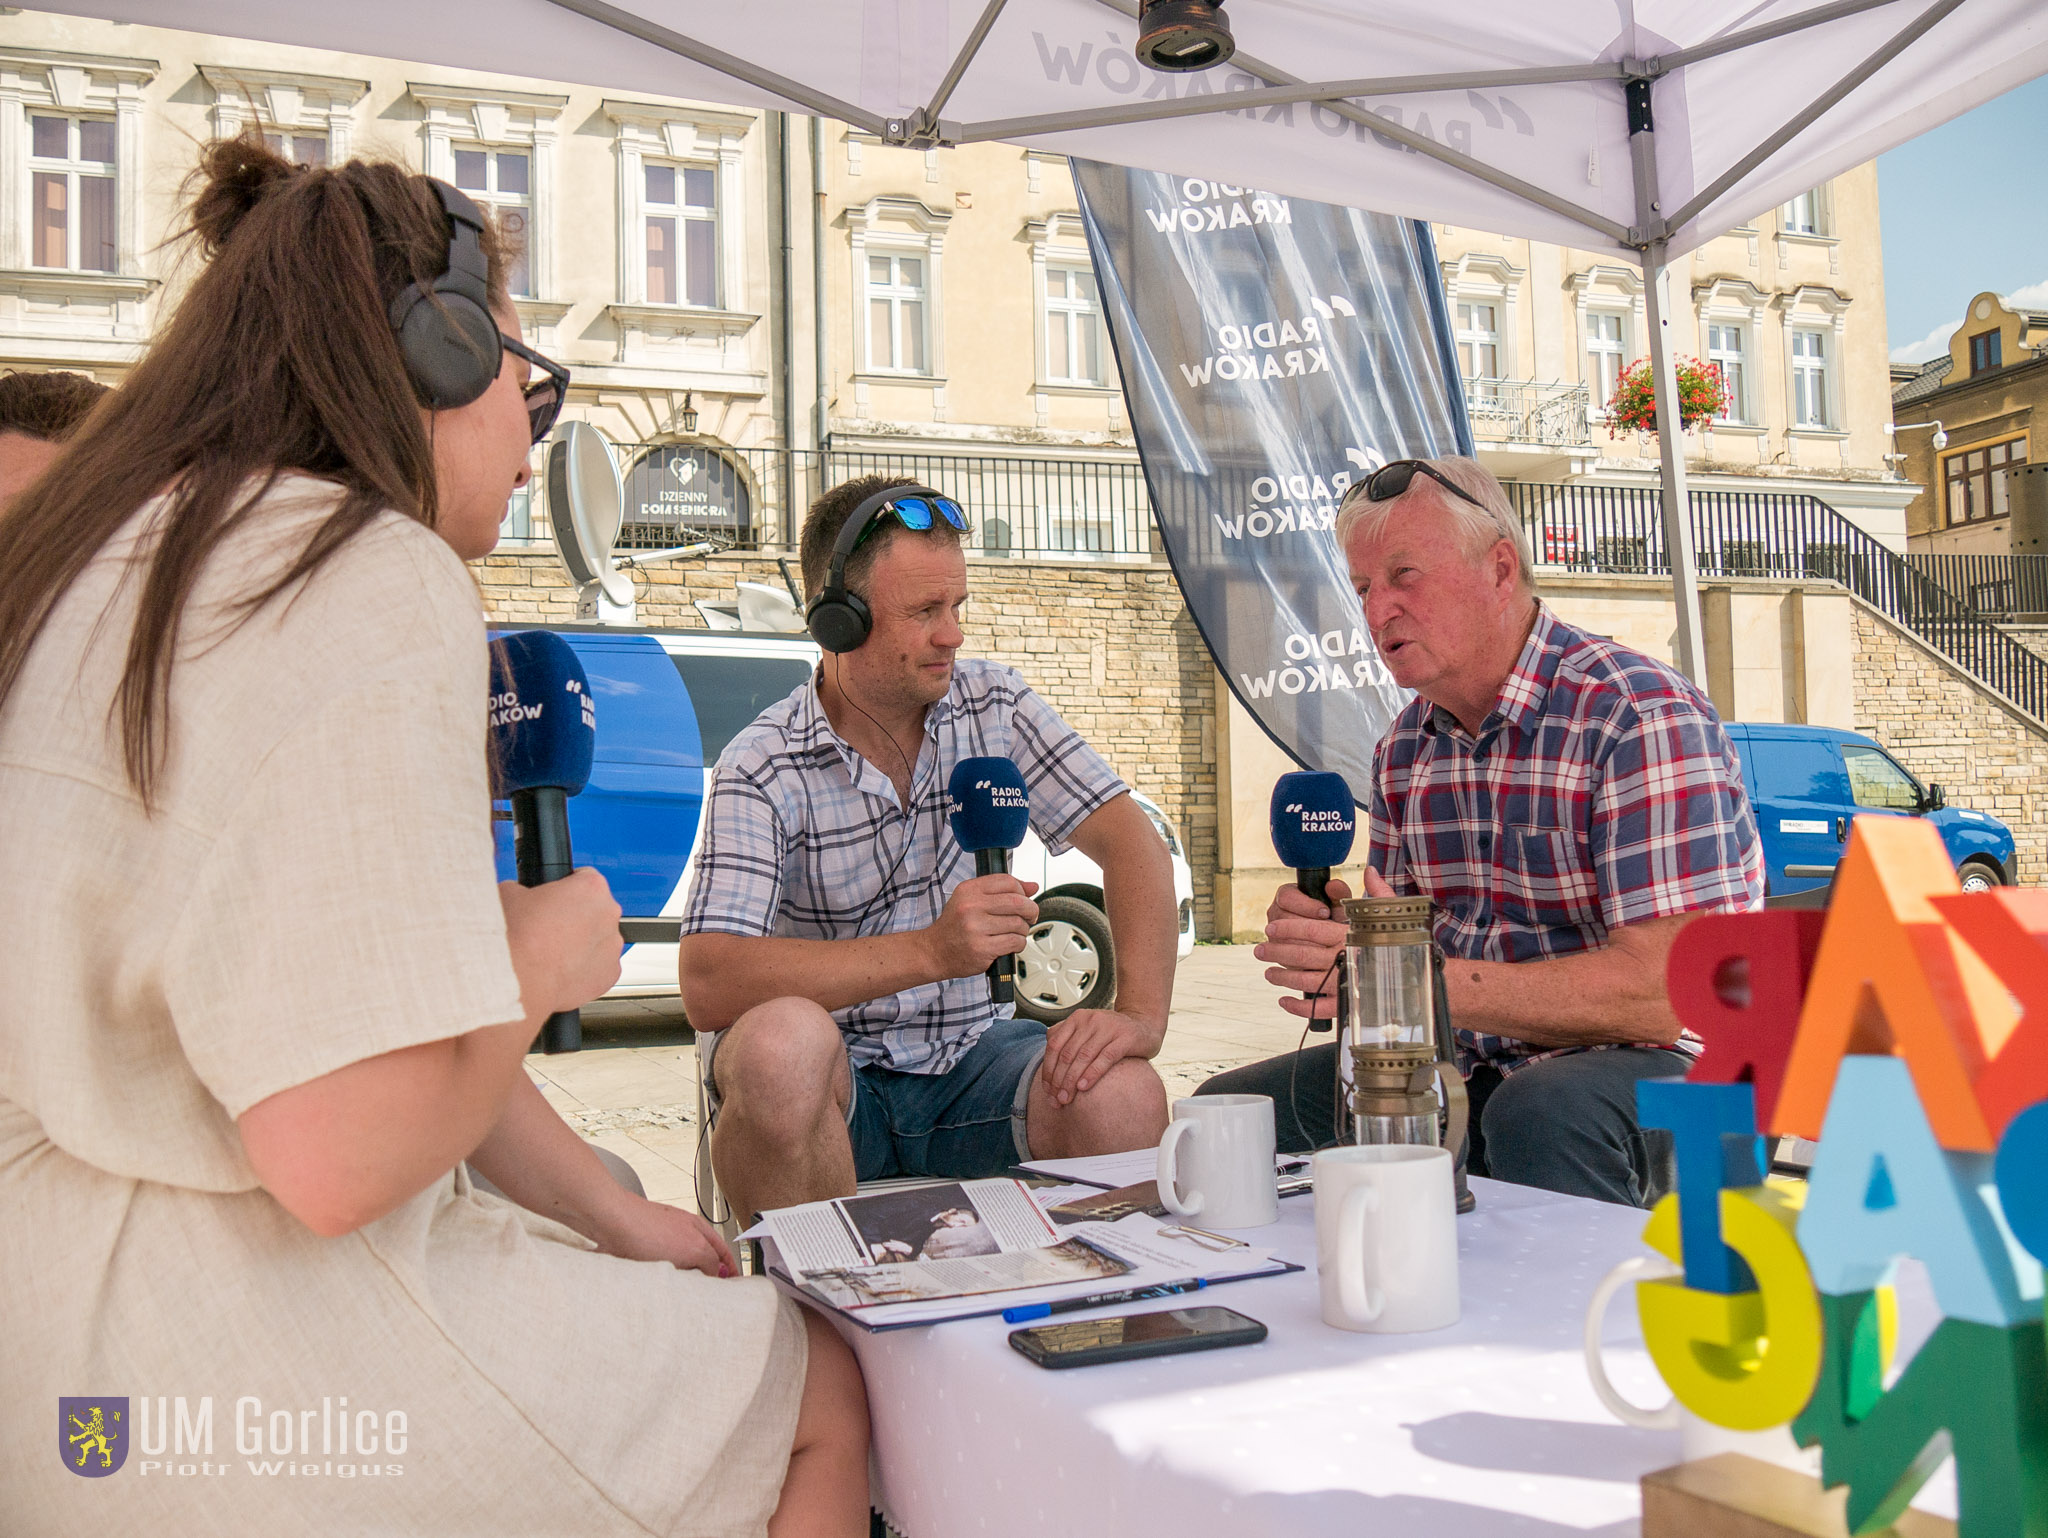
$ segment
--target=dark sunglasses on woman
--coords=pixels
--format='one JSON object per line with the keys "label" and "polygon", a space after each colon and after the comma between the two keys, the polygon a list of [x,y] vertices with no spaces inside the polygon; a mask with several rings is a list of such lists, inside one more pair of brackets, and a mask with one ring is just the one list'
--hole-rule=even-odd
{"label": "dark sunglasses on woman", "polygon": [[1484,507],[1483,503],[1424,461],[1413,459],[1394,460],[1372,473],[1364,482],[1364,497],[1367,502],[1377,503],[1396,499],[1408,491],[1416,474],[1424,474],[1460,498],[1475,506]]}
{"label": "dark sunglasses on woman", "polygon": [[539,444],[555,425],[565,402],[570,375],[569,369],[531,349],[515,338],[501,335],[503,350],[524,360],[543,373],[544,377],[529,382],[522,389],[529,421],[532,443]]}

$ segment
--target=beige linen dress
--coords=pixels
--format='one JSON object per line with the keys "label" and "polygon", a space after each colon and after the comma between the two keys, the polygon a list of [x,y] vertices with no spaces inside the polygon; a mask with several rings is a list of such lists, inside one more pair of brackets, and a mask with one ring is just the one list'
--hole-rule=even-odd
{"label": "beige linen dress", "polygon": [[[111,711],[140,579],[120,580],[152,510],[105,550],[57,606],[0,718],[0,1534],[21,1534],[743,1534],[762,1530],[786,1465],[806,1358],[798,1314],[767,1282],[726,1280],[603,1256],[572,1231],[473,1190],[458,1170],[357,1234],[322,1240],[257,1186],[234,1119],[264,1098],[363,1058],[517,1017],[522,1012],[494,882],[485,762],[486,656],[478,596],[461,562],[429,529],[386,513],[298,588],[235,628],[227,605],[279,573],[338,495],[327,482],[291,477],[209,565],[189,610],[171,695],[172,748],[153,817],[129,788]],[[60,1397],[128,1398],[126,1462],[100,1477],[83,1478],[57,1428]]]}

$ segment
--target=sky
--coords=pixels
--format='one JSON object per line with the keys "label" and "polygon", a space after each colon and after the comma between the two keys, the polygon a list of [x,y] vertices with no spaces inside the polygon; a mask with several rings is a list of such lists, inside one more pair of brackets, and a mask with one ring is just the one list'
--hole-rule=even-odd
{"label": "sky", "polygon": [[2048,77],[2032,81],[1878,158],[1889,348],[1893,362],[1921,362],[1944,353],[1970,299],[1983,290],[1999,292],[2010,303],[2048,307],[2048,201],[2036,186],[2040,156],[2048,147]]}

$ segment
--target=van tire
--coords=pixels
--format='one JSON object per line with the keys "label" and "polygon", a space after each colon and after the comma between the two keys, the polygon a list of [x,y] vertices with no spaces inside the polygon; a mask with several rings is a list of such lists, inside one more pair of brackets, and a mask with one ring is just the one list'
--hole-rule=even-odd
{"label": "van tire", "polygon": [[1015,1005],[1016,1016],[1053,1025],[1079,1009],[1107,1008],[1115,996],[1115,968],[1112,937],[1106,915],[1094,905],[1072,896],[1051,896],[1038,903],[1038,917],[1028,936],[1025,953],[1017,957]]}
{"label": "van tire", "polygon": [[1973,857],[1964,861],[1957,872],[1964,892],[1978,892],[1996,889],[2006,884],[2002,871],[1990,860]]}

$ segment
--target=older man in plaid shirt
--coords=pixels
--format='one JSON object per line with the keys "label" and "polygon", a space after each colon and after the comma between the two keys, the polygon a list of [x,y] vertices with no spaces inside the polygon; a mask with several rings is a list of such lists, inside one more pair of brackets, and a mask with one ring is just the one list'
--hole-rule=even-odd
{"label": "older man in plaid shirt", "polygon": [[[1762,850],[1733,749],[1712,706],[1696,686],[1665,664],[1566,623],[1537,598],[1528,550],[1499,482],[1472,460],[1396,461],[1352,488],[1335,524],[1376,646],[1397,682],[1418,692],[1376,749],[1366,894],[1429,897],[1473,1113],[1471,1167],[1476,1174],[1645,1207],[1670,1187],[1668,1134],[1639,1128],[1633,1102],[1638,1078],[1683,1075],[1699,1049],[1669,1009],[1664,964],[1677,931],[1696,913],[1754,908],[1763,899]],[[1335,1047],[1325,1046],[1212,1079],[1203,1090],[1275,1094],[1283,1142],[1305,1147],[1334,1138]],[[1313,1013],[1335,1012],[1327,974],[1347,931],[1337,915],[1290,886],[1277,893],[1261,948],[1271,982],[1297,993],[1322,989]],[[1282,1007],[1307,1015],[1309,1003],[1287,996]],[[1352,894],[1332,881],[1333,902]]]}
{"label": "older man in plaid shirt", "polygon": [[[843,528],[854,542],[843,580],[870,613],[868,632],[850,651],[828,652],[816,676],[732,739],[713,772],[680,947],[680,983],[714,1101],[713,1168],[735,1211],[745,1214],[853,1192],[857,1178],[997,1175],[1021,1159],[1120,1152],[1158,1142],[1167,1122],[1164,1086],[1149,1062],[1163,1042],[1175,959],[1175,909],[1168,851],[1126,784],[1011,668],[957,657],[968,584],[959,507],[910,483],[869,476],[826,492],[807,517],[802,548],[806,587],[819,594]],[[946,785],[956,762],[979,755],[1014,759],[1028,787],[1031,823],[1053,854],[1077,846],[1100,866],[1117,967],[1114,1007],[1078,1010],[1050,1028],[994,1004],[984,971],[997,956],[1018,954],[1037,915],[1032,886],[1004,873],[979,877],[946,822]]]}

